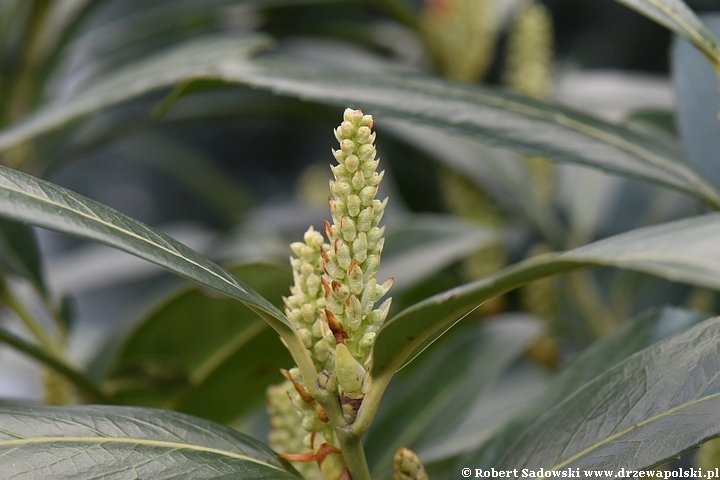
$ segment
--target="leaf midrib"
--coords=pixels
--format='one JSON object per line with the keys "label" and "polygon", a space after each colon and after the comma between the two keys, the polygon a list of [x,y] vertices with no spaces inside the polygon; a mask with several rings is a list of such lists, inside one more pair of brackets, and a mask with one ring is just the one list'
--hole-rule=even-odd
{"label": "leaf midrib", "polygon": [[74,214],[117,231],[168,253],[174,257],[198,267],[233,288],[237,289],[246,294],[249,295],[242,287],[231,282],[206,267],[159,244],[150,241],[128,230],[125,230],[117,226],[107,222],[97,217],[93,217],[78,210],[73,209],[70,207],[30,193],[24,190],[12,188],[1,184],[0,188],[12,192],[29,197],[41,203],[57,207]]}
{"label": "leaf midrib", "polygon": [[609,436],[572,456],[560,463],[548,469],[548,471],[555,471],[565,467],[574,461],[607,444],[623,436],[656,420],[691,406],[720,397],[720,392],[687,402],[667,410],[659,414],[637,423],[626,429]]}
{"label": "leaf midrib", "polygon": [[7,447],[24,446],[32,444],[53,443],[87,443],[92,444],[113,443],[139,445],[164,448],[175,450],[190,450],[214,454],[245,461],[247,461],[285,472],[285,470],[279,467],[248,456],[214,448],[184,443],[132,438],[120,438],[100,437],[96,438],[84,437],[40,437],[38,438],[26,438],[14,440],[8,440],[0,441],[0,448]]}

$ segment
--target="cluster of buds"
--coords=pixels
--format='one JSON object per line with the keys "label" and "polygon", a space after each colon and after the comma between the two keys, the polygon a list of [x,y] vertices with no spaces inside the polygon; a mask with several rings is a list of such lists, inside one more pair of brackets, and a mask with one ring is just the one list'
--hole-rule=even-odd
{"label": "cluster of buds", "polygon": [[[387,202],[375,199],[383,173],[376,173],[377,166],[372,117],[357,110],[346,109],[343,123],[334,131],[341,148],[332,152],[338,163],[331,167],[335,177],[329,182],[332,196],[329,200],[333,223],[325,222],[326,242],[322,235],[310,226],[302,241],[291,244],[294,282],[290,296],[284,299],[286,315],[296,329],[318,372],[317,387],[338,396],[346,423],[353,421],[366,392],[370,354],[377,332],[387,316],[390,306],[390,298],[375,309],[375,304],[386,294],[392,284],[392,278],[379,285],[376,278],[384,242],[384,227],[379,227]],[[316,462],[324,478],[349,478],[334,431],[324,410],[308,391],[298,368],[283,372],[287,381],[268,390],[272,426],[271,443],[289,461]],[[298,442],[299,432],[305,432],[302,442]]]}
{"label": "cluster of buds", "polygon": [[333,223],[325,222],[325,231],[329,245],[322,252],[324,274],[322,282],[326,305],[325,314],[327,324],[335,340],[335,371],[342,395],[351,399],[360,399],[364,396],[367,365],[376,334],[387,316],[390,306],[390,298],[375,309],[375,303],[383,297],[392,285],[392,278],[379,285],[376,278],[384,242],[384,227],[378,227],[388,201],[375,199],[384,172],[376,173],[378,162],[374,145],[375,135],[372,131],[373,119],[359,110],[345,109],[343,123],[334,131],[341,148],[332,152],[339,165],[331,166],[335,179],[330,181],[332,197],[329,201]]}
{"label": "cluster of buds", "polygon": [[304,235],[304,242],[294,242],[290,247],[295,256],[290,259],[293,270],[294,284],[291,288],[291,296],[283,299],[285,304],[285,311],[288,318],[298,331],[305,346],[309,351],[318,370],[329,370],[334,366],[330,351],[335,342],[330,338],[332,345],[328,345],[327,336],[327,323],[324,316],[325,304],[325,299],[322,287],[322,277],[323,273],[322,256],[324,241],[321,234],[310,227]]}

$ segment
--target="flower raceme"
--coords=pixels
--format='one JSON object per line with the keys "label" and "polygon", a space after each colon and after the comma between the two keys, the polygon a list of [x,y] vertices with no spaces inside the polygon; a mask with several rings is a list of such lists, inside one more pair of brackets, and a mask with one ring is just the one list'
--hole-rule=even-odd
{"label": "flower raceme", "polygon": [[[345,423],[352,423],[366,393],[370,354],[377,332],[387,317],[391,300],[387,299],[375,308],[376,303],[386,294],[392,284],[392,278],[379,284],[376,277],[384,242],[384,227],[379,227],[388,199],[380,200],[375,198],[384,172],[378,173],[372,118],[358,110],[346,109],[342,124],[334,132],[340,148],[332,151],[337,163],[331,166],[334,178],[331,182],[329,204],[333,221],[324,223],[325,238],[312,227],[307,230],[302,241],[291,244],[294,283],[291,289],[291,295],[284,299],[286,315],[296,329],[318,372],[317,385],[325,391],[338,397]],[[324,411],[308,392],[298,367],[283,372],[288,382],[268,391],[275,432],[271,438],[287,460],[314,459],[326,477],[326,470],[343,471],[344,465],[339,454],[337,439]],[[293,428],[300,428],[307,431],[302,444],[312,451],[295,456],[287,439],[296,437]],[[278,406],[285,405],[278,394],[285,391],[297,414],[290,415]]]}
{"label": "flower raceme", "polygon": [[352,398],[361,398],[364,393],[362,384],[370,353],[377,332],[387,316],[392,299],[388,299],[375,309],[375,303],[383,297],[392,285],[392,278],[379,285],[376,276],[384,243],[384,227],[379,227],[388,199],[381,201],[375,198],[384,173],[376,173],[378,162],[374,145],[375,135],[371,130],[373,119],[359,110],[347,109],[344,113],[344,122],[334,131],[341,148],[332,152],[339,165],[331,167],[335,178],[329,182],[332,197],[329,201],[333,223],[326,222],[324,228],[329,245],[321,251],[325,276],[321,279],[326,305],[325,318],[336,342],[335,366],[338,380],[346,395]]}
{"label": "flower raceme", "polygon": [[294,281],[290,297],[284,299],[287,316],[297,329],[317,368],[335,374],[343,395],[352,399],[361,399],[365,392],[365,380],[371,348],[377,332],[387,316],[391,302],[390,298],[375,309],[375,304],[386,294],[392,284],[392,278],[379,285],[376,278],[384,242],[384,227],[379,227],[388,199],[381,201],[375,198],[384,172],[376,172],[379,163],[374,145],[375,135],[372,131],[373,119],[359,110],[347,109],[344,113],[344,120],[334,132],[341,148],[332,151],[338,164],[331,166],[334,177],[330,182],[331,197],[329,202],[333,224],[326,221],[324,226],[327,242],[311,226],[305,234],[304,241],[291,244]]}

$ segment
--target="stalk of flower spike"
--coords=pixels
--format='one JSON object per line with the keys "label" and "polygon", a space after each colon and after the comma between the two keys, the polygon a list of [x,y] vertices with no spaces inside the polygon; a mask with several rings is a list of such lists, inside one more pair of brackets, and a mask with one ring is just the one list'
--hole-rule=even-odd
{"label": "stalk of flower spike", "polygon": [[391,299],[387,299],[375,310],[375,303],[383,297],[392,285],[392,278],[379,285],[376,277],[384,242],[384,227],[379,227],[387,202],[375,198],[384,173],[376,173],[378,162],[374,145],[375,135],[372,131],[373,119],[359,110],[345,109],[343,123],[334,131],[341,148],[332,152],[339,165],[331,166],[335,179],[329,182],[332,197],[329,201],[333,223],[325,222],[325,228],[328,244],[322,251],[324,275],[322,281],[326,305],[325,318],[335,340],[335,371],[343,396],[353,399],[362,398],[365,392],[366,370],[370,352],[377,332],[387,316]]}

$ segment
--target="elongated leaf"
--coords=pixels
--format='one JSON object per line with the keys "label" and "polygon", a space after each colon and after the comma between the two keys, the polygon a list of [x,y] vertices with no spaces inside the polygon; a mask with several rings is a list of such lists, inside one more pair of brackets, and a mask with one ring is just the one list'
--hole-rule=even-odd
{"label": "elongated leaf", "polygon": [[240,39],[211,38],[188,43],[102,80],[74,98],[42,109],[23,122],[0,134],[0,150],[53,129],[71,120],[149,91],[184,81],[216,79],[272,90],[277,93],[336,105],[361,107],[379,118],[395,118],[427,125],[471,137],[477,140],[560,161],[578,163],[663,184],[689,193],[714,206],[720,207],[720,195],[695,172],[651,138],[565,108],[494,90],[389,73],[371,74],[303,66],[285,60],[271,59],[250,61],[242,55],[264,43],[257,40],[249,45]]}
{"label": "elongated leaf", "polygon": [[39,292],[45,293],[45,283],[43,278],[40,255],[33,231],[26,226],[0,219],[0,269],[23,277],[33,283]]}
{"label": "elongated leaf", "polygon": [[525,153],[542,156],[553,160],[578,163],[659,183],[688,192],[714,205],[720,204],[718,193],[696,173],[651,138],[562,107],[487,88],[462,86],[437,80],[389,74],[371,74],[303,67],[286,61],[255,60],[243,62],[227,63],[224,67],[224,79],[271,90],[277,93],[338,105],[362,107],[380,119],[387,117],[425,124]]}
{"label": "elongated leaf", "polygon": [[207,37],[185,43],[174,49],[139,61],[121,69],[96,82],[72,99],[49,105],[8,130],[0,133],[0,151],[38,135],[60,127],[79,117],[136,97],[155,90],[183,82],[189,79],[212,79],[221,78],[219,67],[227,60],[249,55],[269,45],[269,38],[257,35],[250,37],[233,37],[223,36]]}
{"label": "elongated leaf", "polygon": [[58,186],[0,165],[0,216],[105,244],[124,251],[156,264],[172,272],[233,297],[256,311],[261,312],[277,331],[294,332],[289,322],[278,309],[228,272],[199,254],[162,233],[97,202]]}
{"label": "elongated leaf", "polygon": [[271,450],[252,438],[220,425],[208,421],[178,413],[145,408],[87,406],[71,407],[22,407],[0,406],[0,468],[6,478],[24,479],[49,478],[57,479],[100,478],[150,478],[158,480],[176,478],[218,479],[223,478],[262,479],[299,478],[286,470]]}
{"label": "elongated leaf", "polygon": [[536,279],[577,269],[595,266],[612,266],[650,273],[672,280],[720,289],[720,226],[720,214],[712,214],[655,226],[643,228],[593,243],[559,255],[552,254],[524,261],[480,280],[431,297],[401,312],[387,322],[378,333],[373,352],[372,374],[376,379],[388,377],[405,362],[483,301]]}
{"label": "elongated leaf", "polygon": [[674,308],[652,309],[630,321],[610,336],[598,341],[586,350],[579,358],[552,381],[543,396],[533,402],[532,407],[505,427],[481,448],[463,458],[459,463],[476,465],[480,468],[489,468],[498,464],[499,459],[536,420],[546,412],[568,398],[576,391],[631,355],[704,320],[706,317],[690,311]]}
{"label": "elongated leaf", "polygon": [[374,460],[373,470],[377,476],[391,469],[393,456],[399,447],[406,446],[416,451],[423,446],[433,445],[440,435],[448,432],[465,421],[465,414],[475,398],[493,383],[524,350],[529,342],[541,332],[540,322],[527,315],[508,314],[464,330],[447,341],[439,351],[414,371],[411,377],[395,385],[393,391],[388,392],[388,403],[379,414],[365,439],[367,456]]}
{"label": "elongated leaf", "polygon": [[387,233],[385,247],[383,251],[383,262],[378,273],[378,278],[394,277],[393,289],[403,289],[409,287],[430,276],[446,266],[465,257],[469,254],[482,248],[497,243],[500,239],[499,232],[491,228],[476,225],[448,215],[417,215]]}
{"label": "elongated leaf", "polygon": [[[278,369],[291,367],[292,359],[271,328],[243,305],[227,297],[215,295],[200,287],[185,287],[153,309],[136,327],[124,342],[105,381],[106,390],[114,392],[113,403],[170,408],[224,423],[230,422],[262,402],[265,396],[265,388],[270,384],[283,381]],[[228,270],[266,297],[275,299],[279,303],[293,281],[289,266],[270,263],[252,263],[233,267]]]}
{"label": "elongated leaf", "polygon": [[[700,53],[684,40],[676,37],[671,52],[673,84],[677,98],[677,123],[683,146],[689,161],[710,180],[716,185],[720,185],[720,167],[717,153],[720,146],[720,123],[716,114],[720,108],[720,93],[718,89],[718,77]],[[713,32],[720,32],[720,16],[714,15],[702,18]]]}
{"label": "elongated leaf", "polygon": [[720,433],[720,379],[720,358],[717,354],[717,346],[720,339],[720,318],[714,318],[635,354],[580,388],[564,401],[538,419],[498,462],[495,468],[543,468],[554,470],[565,468],[620,470],[641,470],[655,466],[692,448]]}
{"label": "elongated leaf", "polygon": [[616,0],[622,4],[628,6],[690,41],[710,60],[720,75],[720,45],[714,35],[682,0]]}

